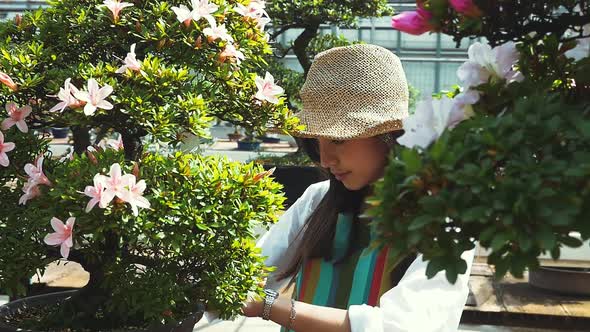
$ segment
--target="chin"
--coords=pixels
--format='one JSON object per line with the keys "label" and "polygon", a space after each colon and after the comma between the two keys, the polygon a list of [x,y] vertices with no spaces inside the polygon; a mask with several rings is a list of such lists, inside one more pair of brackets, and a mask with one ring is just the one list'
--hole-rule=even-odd
{"label": "chin", "polygon": [[346,189],[351,190],[349,191],[354,191],[362,189],[365,186],[361,185],[357,184],[358,183],[354,183],[347,181],[341,181]]}

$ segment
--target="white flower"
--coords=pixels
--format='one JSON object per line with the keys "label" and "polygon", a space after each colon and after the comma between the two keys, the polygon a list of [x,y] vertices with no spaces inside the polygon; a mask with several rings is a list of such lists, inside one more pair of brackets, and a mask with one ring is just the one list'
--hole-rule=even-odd
{"label": "white flower", "polygon": [[491,78],[504,79],[509,83],[515,81],[521,82],[524,78],[520,72],[514,70],[513,67],[518,61],[519,55],[514,42],[509,42],[493,48],[488,45],[477,42],[470,46],[468,50],[469,60],[462,64],[457,71],[458,78],[462,81],[466,88],[474,87],[487,82]]}
{"label": "white flower", "polygon": [[93,179],[94,185],[92,186],[86,186],[84,193],[87,196],[92,198],[87,204],[85,211],[87,213],[98,203],[100,208],[105,208],[108,202],[101,201],[105,188],[104,182],[104,178],[101,174],[96,174]]}
{"label": "white flower", "polygon": [[63,112],[66,107],[79,107],[82,103],[75,98],[74,94],[80,92],[71,82],[71,78],[67,78],[62,89],[61,87],[57,97],[57,98],[62,101],[49,110],[51,112],[58,111]]}
{"label": "white flower", "polygon": [[150,208],[150,202],[142,195],[146,188],[146,184],[144,180],[140,180],[140,181],[136,183],[136,177],[131,174],[127,174],[123,176],[122,180],[127,190],[125,190],[120,198],[124,201],[130,204],[133,212],[134,216],[138,216],[138,207],[145,208]]}
{"label": "white flower", "polygon": [[88,91],[79,91],[75,93],[75,97],[80,100],[86,102],[84,109],[84,113],[87,115],[92,115],[99,108],[109,110],[113,108],[113,105],[109,102],[105,100],[108,96],[112,93],[113,89],[110,85],[106,85],[100,89],[96,80],[92,78],[88,82]]}
{"label": "white flower", "polygon": [[417,147],[424,149],[428,147],[431,143],[441,136],[446,129],[456,124],[465,118],[462,114],[463,110],[454,106],[454,101],[446,96],[439,99],[428,98],[418,103],[414,114],[403,120],[403,128],[405,132],[398,140],[399,144],[410,148]]}
{"label": "white flower", "polygon": [[115,72],[118,73],[125,73],[127,69],[134,71],[140,72],[141,70],[141,61],[136,60],[135,48],[136,44],[132,44],[130,50],[130,51],[126,56],[124,60],[124,65],[123,65]]}
{"label": "white flower", "polygon": [[178,20],[188,26],[189,25],[191,20],[192,20],[192,12],[188,7],[184,5],[180,5],[180,7],[173,7],[171,8],[174,12],[176,15]]}
{"label": "white flower", "polygon": [[227,44],[225,48],[220,54],[220,55],[222,59],[229,58],[233,58],[235,62],[239,65],[245,58],[244,54],[241,51],[237,50],[233,44]]}
{"label": "white flower", "polygon": [[193,20],[197,22],[202,18],[205,18],[212,27],[216,24],[214,17],[211,15],[218,10],[217,4],[209,3],[209,0],[191,0],[192,6],[193,7],[192,16]]}
{"label": "white flower", "polygon": [[472,105],[478,102],[480,98],[480,93],[476,90],[468,90],[460,93],[453,98],[453,109],[451,112],[449,120],[449,128],[454,128],[457,124],[465,119],[472,117],[474,114],[473,110]]}
{"label": "white flower", "polygon": [[225,26],[225,24],[218,26],[214,23],[209,27],[204,29],[203,32],[206,36],[210,38],[211,42],[217,39],[220,39],[233,43],[234,41],[233,37],[229,34]]}
{"label": "white flower", "polygon": [[274,77],[268,72],[266,72],[264,79],[256,75],[255,82],[258,90],[254,97],[262,101],[266,100],[267,101],[276,105],[279,101],[278,97],[283,94],[284,90],[279,86],[274,83]]}

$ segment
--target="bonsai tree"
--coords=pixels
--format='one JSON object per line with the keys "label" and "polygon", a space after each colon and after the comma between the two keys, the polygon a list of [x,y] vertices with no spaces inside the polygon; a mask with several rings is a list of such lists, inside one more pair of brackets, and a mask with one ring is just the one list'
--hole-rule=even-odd
{"label": "bonsai tree", "polygon": [[590,89],[590,7],[588,3],[576,1],[547,1],[539,2],[418,0],[417,11],[405,12],[393,18],[393,27],[412,34],[436,31],[452,35],[458,43],[463,38],[485,37],[489,44],[476,43],[469,48],[469,59],[456,71],[463,87],[420,101],[413,116],[404,121],[405,134],[397,141],[402,145],[395,148],[384,178],[378,184],[371,202],[375,225],[379,231],[381,241],[395,248],[399,254],[419,250],[429,262],[426,274],[431,276],[444,269],[450,282],[466,270],[466,263],[459,257],[463,251],[474,248],[476,241],[483,247],[491,250],[488,260],[499,278],[508,271],[519,278],[527,268],[533,269],[539,266],[538,255],[548,252],[556,260],[563,246],[577,247],[590,237],[589,209],[590,205]]}
{"label": "bonsai tree", "polygon": [[361,1],[301,1],[297,2],[278,0],[274,0],[268,2],[266,10],[273,19],[272,25],[273,31],[269,39],[274,40],[283,33],[291,29],[303,29],[293,43],[291,47],[284,51],[285,55],[290,49],[292,49],[303,69],[306,76],[313,58],[309,56],[308,47],[312,41],[318,34],[319,28],[321,24],[333,24],[340,27],[355,27],[358,17],[378,17],[391,14],[392,11],[385,0]]}
{"label": "bonsai tree", "polygon": [[[52,0],[51,6],[0,24],[0,103],[5,109],[0,138],[0,290],[16,297],[26,294],[25,282],[52,262],[66,260],[80,263],[90,274],[90,282],[76,294],[44,310],[19,326],[37,329],[62,328],[105,330],[147,326],[181,320],[197,310],[199,302],[227,318],[239,312],[248,292],[261,292],[259,283],[266,270],[253,241],[253,226],[273,223],[284,199],[277,185],[260,166],[230,162],[225,158],[176,153],[161,155],[146,148],[162,142],[176,145],[187,132],[202,137],[215,118],[229,121],[252,132],[262,133],[268,125],[288,131],[298,126],[279,93],[279,87],[264,80],[266,69],[263,57],[270,52],[260,19],[247,16],[244,11],[249,1],[218,0],[180,1]],[[74,153],[60,160],[53,158],[41,128],[71,126],[74,136]],[[121,140],[112,148],[100,147],[92,143],[117,133]]]}

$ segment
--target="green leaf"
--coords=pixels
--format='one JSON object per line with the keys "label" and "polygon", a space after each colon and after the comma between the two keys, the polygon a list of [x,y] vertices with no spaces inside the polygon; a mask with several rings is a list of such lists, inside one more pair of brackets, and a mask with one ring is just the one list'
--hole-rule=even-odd
{"label": "green leaf", "polygon": [[426,272],[426,276],[430,279],[435,276],[438,272],[443,270],[445,267],[445,262],[442,258],[438,257],[437,257],[435,258],[434,258],[428,262]]}
{"label": "green leaf", "polygon": [[491,242],[491,246],[492,250],[497,251],[509,243],[509,240],[511,240],[511,237],[509,233],[503,232],[499,233],[494,236]]}
{"label": "green leaf", "polygon": [[402,151],[401,158],[405,165],[405,172],[406,176],[409,176],[418,173],[422,167],[422,161],[420,156],[417,150],[413,149],[405,149]]}
{"label": "green leaf", "polygon": [[580,247],[583,245],[583,241],[575,237],[567,236],[560,238],[560,241],[564,244],[569,247],[576,248]]}
{"label": "green leaf", "polygon": [[556,239],[555,235],[551,229],[549,227],[545,226],[540,228],[536,235],[536,238],[539,243],[541,248],[549,250],[553,248],[556,244]]}
{"label": "green leaf", "polygon": [[432,216],[428,215],[422,215],[412,220],[408,227],[408,230],[414,231],[420,229],[429,224],[434,220]]}

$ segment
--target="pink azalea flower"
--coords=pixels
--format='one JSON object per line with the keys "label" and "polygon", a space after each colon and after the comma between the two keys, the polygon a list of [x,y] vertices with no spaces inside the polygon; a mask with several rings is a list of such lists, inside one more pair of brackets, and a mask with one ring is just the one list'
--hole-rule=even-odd
{"label": "pink azalea flower", "polygon": [[193,9],[192,14],[193,20],[197,22],[202,18],[205,18],[208,22],[211,27],[216,25],[215,18],[211,15],[218,10],[217,4],[209,3],[209,0],[191,0],[192,5]]}
{"label": "pink azalea flower", "polygon": [[9,118],[7,118],[2,122],[1,127],[4,131],[16,124],[17,127],[21,132],[26,133],[28,132],[28,127],[24,119],[29,116],[33,109],[29,106],[24,106],[20,108],[13,102],[11,102],[6,104],[6,109],[9,115]]}
{"label": "pink azalea flower", "polygon": [[171,8],[176,15],[178,20],[186,26],[188,27],[189,26],[193,16],[192,12],[188,7],[184,5],[180,5],[180,7],[173,7]]}
{"label": "pink azalea flower", "polygon": [[42,166],[44,158],[43,156],[38,157],[35,165],[28,163],[25,165],[24,169],[28,176],[30,181],[35,184],[39,184],[51,186],[52,184],[46,176],[43,171]]}
{"label": "pink azalea flower", "polygon": [[53,217],[51,220],[51,225],[55,232],[45,235],[44,241],[47,245],[56,246],[60,245],[60,252],[63,258],[67,259],[69,255],[70,250],[73,246],[73,229],[75,222],[75,217],[68,218],[65,224],[58,218]]}
{"label": "pink azalea flower", "polygon": [[62,89],[61,87],[57,97],[57,98],[62,101],[49,110],[52,112],[58,111],[63,112],[66,107],[70,107],[74,108],[82,106],[83,102],[78,100],[73,96],[80,91],[71,83],[71,78],[67,78]]}
{"label": "pink azalea flower", "polygon": [[13,81],[11,77],[5,73],[1,72],[0,73],[0,83],[4,84],[5,85],[13,91],[17,91],[18,89],[18,88],[17,84]]}
{"label": "pink azalea flower", "polygon": [[211,42],[217,39],[220,39],[233,43],[234,39],[233,38],[228,32],[225,26],[225,24],[218,26],[214,23],[209,27],[204,29],[203,32],[208,38]]}
{"label": "pink azalea flower", "polygon": [[266,24],[270,23],[271,21],[270,17],[264,16],[263,17],[257,18],[257,28],[262,31],[264,31]]}
{"label": "pink azalea flower", "polygon": [[271,103],[276,104],[279,102],[278,96],[283,95],[284,89],[274,83],[274,77],[267,71],[264,79],[256,75],[255,81],[258,91],[254,97],[262,101],[266,100]]}
{"label": "pink azalea flower", "polygon": [[140,181],[136,183],[136,177],[131,174],[127,174],[123,176],[123,181],[127,189],[120,198],[131,205],[134,217],[138,215],[138,207],[145,208],[150,208],[150,202],[142,195],[146,188],[146,184],[144,180],[140,180]]}
{"label": "pink azalea flower", "polygon": [[129,54],[128,52],[124,61],[124,65],[123,65],[115,72],[118,73],[125,73],[127,69],[134,71],[140,72],[141,70],[141,62],[136,59],[135,48],[136,44],[132,44],[131,47]]}
{"label": "pink azalea flower", "polygon": [[98,203],[100,208],[105,208],[106,206],[105,202],[101,202],[102,194],[104,193],[105,187],[103,182],[104,178],[101,174],[96,174],[93,179],[94,186],[86,186],[85,191],[84,189],[84,194],[92,198],[87,204],[85,211],[87,213]]}
{"label": "pink azalea flower", "polygon": [[121,134],[118,139],[109,139],[107,142],[108,145],[112,148],[116,150],[123,150],[124,148],[122,137]]}
{"label": "pink azalea flower", "polygon": [[418,7],[416,11],[406,11],[394,16],[392,19],[392,27],[403,32],[415,35],[420,35],[433,29],[429,22],[433,15],[428,11],[422,8]]}
{"label": "pink azalea flower", "polygon": [[244,54],[240,51],[237,50],[233,44],[228,43],[220,54],[221,59],[231,58],[235,59],[236,63],[239,65],[245,58]]}
{"label": "pink azalea flower", "polygon": [[109,102],[105,100],[113,91],[113,89],[110,85],[106,85],[100,89],[96,80],[92,78],[88,82],[88,92],[84,91],[79,91],[75,93],[75,97],[80,100],[86,102],[84,109],[84,113],[87,115],[93,115],[98,108],[109,110],[113,108],[113,105]]}
{"label": "pink azalea flower", "polygon": [[19,199],[19,203],[20,205],[24,205],[28,202],[27,201],[35,197],[40,196],[41,193],[39,188],[37,184],[31,179],[29,179],[25,185],[24,185],[22,190],[24,193]]}
{"label": "pink azalea flower", "polygon": [[109,176],[100,175],[100,181],[104,184],[105,189],[101,196],[100,205],[106,207],[112,200],[116,196],[122,199],[125,189],[125,184],[123,181],[120,165],[117,162],[110,166]]}
{"label": "pink azalea flower", "polygon": [[252,1],[247,6],[238,3],[234,9],[234,11],[235,11],[243,16],[254,18],[258,18],[263,16],[267,13],[264,9],[266,4],[258,2]]}
{"label": "pink azalea flower", "polygon": [[466,16],[471,17],[478,17],[482,15],[482,14],[479,8],[474,4],[472,0],[450,0],[450,5],[458,12]]}
{"label": "pink azalea flower", "polygon": [[4,142],[4,136],[1,131],[0,134],[0,166],[7,167],[9,166],[9,161],[8,157],[6,153],[11,151],[15,148],[15,144],[11,142]]}
{"label": "pink azalea flower", "polygon": [[105,0],[102,6],[106,6],[112,13],[113,15],[113,19],[116,23],[118,21],[119,15],[122,9],[133,6],[133,4],[132,3],[124,2],[120,2],[120,0]]}

